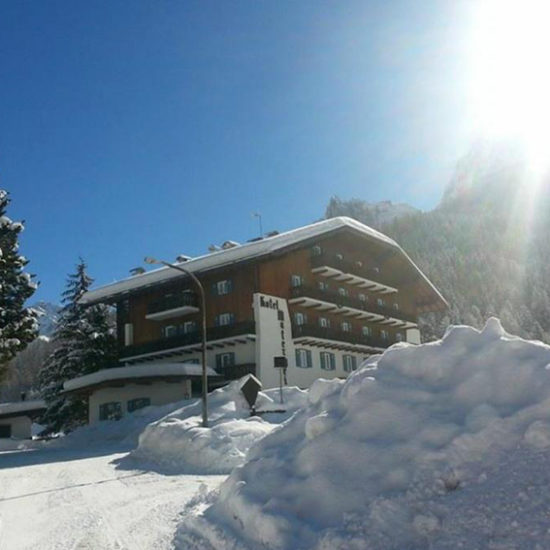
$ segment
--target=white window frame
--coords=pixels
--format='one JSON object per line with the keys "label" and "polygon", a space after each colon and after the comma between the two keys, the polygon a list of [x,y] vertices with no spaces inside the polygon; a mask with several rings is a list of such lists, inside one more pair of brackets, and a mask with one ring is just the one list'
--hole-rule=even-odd
{"label": "white window frame", "polygon": [[323,351],[320,354],[320,364],[322,370],[332,371],[336,369],[335,361],[335,357],[334,353]]}
{"label": "white window frame", "polygon": [[312,368],[312,355],[311,351],[303,348],[295,348],[296,363],[297,368]]}
{"label": "white window frame", "polygon": [[324,317],[319,317],[318,322],[320,327],[323,328],[330,328],[330,321],[328,318]]}
{"label": "white window frame", "polygon": [[[163,326],[162,332],[163,330],[163,337],[165,338],[169,338],[177,335],[177,326],[175,325],[168,325],[164,327]],[[170,335],[169,331],[170,332],[172,333]]]}
{"label": "white window frame", "polygon": [[295,312],[294,315],[294,319],[295,325],[300,326],[304,325],[307,321],[306,316],[303,312]]}
{"label": "white window frame", "polygon": [[348,321],[343,321],[341,324],[341,328],[342,332],[348,332],[346,333],[352,332],[352,326],[350,322]]}
{"label": "white window frame", "polygon": [[231,292],[232,288],[231,280],[227,279],[226,279],[216,282],[216,293],[218,296],[225,295],[229,294]]}
{"label": "white window frame", "polygon": [[367,303],[367,298],[366,294],[362,293],[361,292],[358,296],[359,301]]}
{"label": "white window frame", "polygon": [[363,324],[361,331],[363,336],[369,337],[372,336],[372,328],[368,326],[364,325]]}
{"label": "white window frame", "polygon": [[380,335],[381,339],[386,341],[389,340],[389,333],[387,330],[383,329],[380,330]]}
{"label": "white window frame", "polygon": [[350,373],[356,370],[357,368],[357,359],[354,355],[344,354],[343,357],[343,368],[345,372]]}
{"label": "white window frame", "polygon": [[222,313],[217,316],[217,326],[228,326],[232,324],[233,324],[234,317],[232,313],[230,312],[225,312],[227,313]]}
{"label": "white window frame", "polygon": [[296,274],[292,274],[290,280],[291,278],[291,288],[295,288],[299,287],[303,285],[303,277],[300,275]]}

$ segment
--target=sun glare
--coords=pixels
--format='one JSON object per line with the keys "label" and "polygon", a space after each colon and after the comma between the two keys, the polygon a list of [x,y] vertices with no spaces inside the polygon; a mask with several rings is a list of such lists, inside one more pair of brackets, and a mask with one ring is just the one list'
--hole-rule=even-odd
{"label": "sun glare", "polygon": [[532,170],[539,174],[548,168],[548,153],[550,149],[550,33],[549,29],[550,15],[550,0],[485,0],[477,5],[472,43],[472,77],[471,90],[473,113],[479,132],[489,138],[511,138],[519,140],[526,151]]}

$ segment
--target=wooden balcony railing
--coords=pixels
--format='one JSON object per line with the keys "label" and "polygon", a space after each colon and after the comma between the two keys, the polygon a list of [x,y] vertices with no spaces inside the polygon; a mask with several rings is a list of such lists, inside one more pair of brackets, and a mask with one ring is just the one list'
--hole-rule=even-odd
{"label": "wooden balcony railing", "polygon": [[[122,346],[119,351],[119,356],[122,360],[123,358],[152,353],[201,343],[202,336],[200,330],[194,332],[167,337],[144,343],[127,346]],[[207,328],[207,342],[235,336],[255,333],[255,324],[252,320],[228,325]]]}
{"label": "wooden balcony railing", "polygon": [[415,323],[417,320],[415,315],[402,310],[376,304],[372,298],[367,301],[363,301],[355,297],[341,295],[340,293],[329,290],[322,290],[313,286],[302,285],[300,286],[291,288],[290,293],[292,298],[306,297],[334,304],[339,307],[347,307],[384,316]]}
{"label": "wooden balcony railing", "polygon": [[293,338],[304,337],[318,338],[328,340],[334,340],[352,344],[380,348],[385,348],[395,343],[395,340],[378,338],[352,332],[346,332],[336,328],[324,327],[314,324],[301,324],[303,325],[292,324],[292,330]]}

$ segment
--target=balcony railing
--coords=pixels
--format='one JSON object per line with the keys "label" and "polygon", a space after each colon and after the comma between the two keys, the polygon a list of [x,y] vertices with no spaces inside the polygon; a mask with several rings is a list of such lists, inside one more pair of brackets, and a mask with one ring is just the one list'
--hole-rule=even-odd
{"label": "balcony railing", "polygon": [[231,380],[238,379],[248,374],[256,375],[256,366],[254,362],[249,364],[241,364],[222,367],[215,370],[227,380]]}
{"label": "balcony railing", "polygon": [[[200,330],[185,334],[180,334],[155,340],[150,342],[121,347],[118,355],[122,358],[136,356],[197,344],[202,341],[202,335]],[[207,329],[207,342],[247,334],[251,334],[255,333],[255,323],[250,321],[223,326],[211,327]]]}
{"label": "balcony railing", "polygon": [[335,340],[357,345],[381,348],[385,348],[396,342],[389,339],[384,339],[351,332],[347,332],[334,328],[328,327],[324,327],[314,324],[304,324],[300,325],[292,324],[292,330],[293,338],[304,337],[318,338],[328,340]]}
{"label": "balcony railing", "polygon": [[312,268],[316,268],[325,266],[334,268],[346,273],[348,273],[370,280],[376,284],[379,276],[379,271],[373,268],[366,267],[360,263],[338,258],[337,255],[324,253],[324,254],[311,256],[311,262]]}
{"label": "balcony railing", "polygon": [[290,292],[292,298],[309,298],[334,304],[339,307],[347,307],[392,318],[415,323],[416,319],[415,315],[405,312],[402,310],[380,305],[371,300],[363,301],[355,297],[341,295],[340,293],[328,290],[322,290],[313,286],[302,285],[297,287],[292,287]]}
{"label": "balcony railing", "polygon": [[199,308],[197,294],[193,292],[182,292],[180,293],[168,296],[150,303],[147,308],[147,314],[149,315],[184,307],[190,307]]}

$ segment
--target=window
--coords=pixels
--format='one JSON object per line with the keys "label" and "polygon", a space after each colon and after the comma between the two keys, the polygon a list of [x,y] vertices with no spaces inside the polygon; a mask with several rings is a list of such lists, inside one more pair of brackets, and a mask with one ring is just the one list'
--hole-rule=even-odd
{"label": "window", "polygon": [[224,313],[217,315],[215,318],[215,325],[218,326],[225,326],[230,325],[234,323],[234,314],[232,313]]}
{"label": "window", "polygon": [[145,407],[150,406],[151,402],[149,398],[134,398],[136,399],[129,400],[127,403],[127,411],[130,413],[134,411]]}
{"label": "window", "polygon": [[176,335],[177,333],[177,327],[174,325],[169,325],[164,327],[163,327],[162,331],[163,335],[163,337],[168,338],[169,338]]}
{"label": "window", "polygon": [[301,312],[295,312],[294,314],[294,318],[295,324],[300,326],[303,325],[307,322],[307,315]]}
{"label": "window", "polygon": [[393,309],[397,311],[399,310],[399,304],[397,303],[393,303]]}
{"label": "window", "polygon": [[325,281],[318,281],[318,286],[319,290],[323,292],[328,291],[329,287],[329,283]]}
{"label": "window", "polygon": [[349,355],[343,355],[343,365],[344,371],[349,373],[350,372],[355,371],[357,368],[357,360],[355,356]]}
{"label": "window", "polygon": [[319,256],[322,254],[322,250],[321,246],[317,245],[316,245],[312,247],[312,256]]}
{"label": "window", "polygon": [[402,342],[404,338],[403,337],[403,333],[399,332],[397,332],[396,335],[396,341],[398,342]]}
{"label": "window", "polygon": [[335,356],[333,353],[327,352],[320,352],[320,355],[321,369],[326,370],[335,370]]}
{"label": "window", "polygon": [[361,293],[358,296],[359,301],[364,302],[368,301],[367,300],[367,296],[365,294]]}
{"label": "window", "polygon": [[382,329],[381,331],[380,329],[380,335],[383,340],[388,340],[389,338],[389,334],[387,330]]}
{"label": "window", "polygon": [[368,326],[362,326],[362,327],[361,331],[363,336],[368,337],[370,337],[372,334],[372,329]]}
{"label": "window", "polygon": [[385,306],[385,302],[382,298],[378,298],[377,301],[377,305],[382,307]]}
{"label": "window", "polygon": [[225,280],[222,280],[215,283],[212,285],[213,294],[219,296],[229,294],[232,290],[232,282],[229,278]]}
{"label": "window", "polygon": [[197,331],[198,327],[197,328],[197,323],[194,321],[188,321],[183,323],[183,325],[181,325],[181,329],[184,335],[185,334],[189,334]]}
{"label": "window", "polygon": [[122,407],[120,402],[109,402],[103,404],[99,406],[99,420],[103,421],[106,420],[119,420],[122,416]]}
{"label": "window", "polygon": [[294,274],[292,275],[291,276],[291,287],[295,288],[303,285],[303,280],[302,276]]}
{"label": "window", "polygon": [[335,256],[337,261],[343,261],[344,257],[341,253],[337,253]]}
{"label": "window", "polygon": [[351,332],[352,330],[352,326],[350,322],[346,321],[345,321],[341,323],[341,330],[344,332]]}
{"label": "window", "polygon": [[226,353],[216,354],[216,370],[218,370],[235,365],[235,352],[224,352]]}
{"label": "window", "polygon": [[300,368],[312,368],[312,355],[310,350],[302,349],[295,349],[296,361],[296,366]]}
{"label": "window", "polygon": [[318,323],[319,321],[319,326],[323,328],[329,328],[330,326],[330,320],[324,317],[319,317]]}
{"label": "window", "polygon": [[348,296],[348,292],[346,288],[340,287],[339,286],[338,291],[339,296],[346,297]]}

